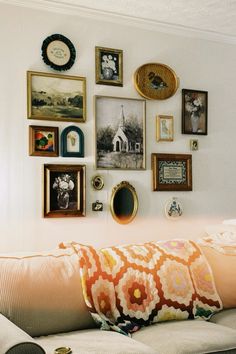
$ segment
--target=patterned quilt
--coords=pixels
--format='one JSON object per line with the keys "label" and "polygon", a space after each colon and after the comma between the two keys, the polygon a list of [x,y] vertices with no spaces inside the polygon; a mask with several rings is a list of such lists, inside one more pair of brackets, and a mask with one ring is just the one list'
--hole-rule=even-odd
{"label": "patterned quilt", "polygon": [[97,250],[92,247],[79,244],[73,242],[67,247],[73,247],[79,257],[79,261],[83,292],[86,303],[95,321],[99,323],[102,329],[112,329],[125,334],[136,331],[142,326],[162,321],[173,320],[192,319],[200,317],[208,320],[212,314],[222,309],[222,304],[216,290],[212,273],[206,259],[195,242],[187,240],[177,239],[169,241],[149,242],[144,244],[116,246]]}

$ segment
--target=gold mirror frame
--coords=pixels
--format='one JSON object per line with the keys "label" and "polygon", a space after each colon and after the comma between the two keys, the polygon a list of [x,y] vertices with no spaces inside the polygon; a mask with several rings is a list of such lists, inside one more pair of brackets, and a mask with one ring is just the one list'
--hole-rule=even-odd
{"label": "gold mirror frame", "polygon": [[[121,224],[127,224],[131,222],[133,220],[137,213],[138,207],[138,199],[135,188],[128,182],[127,181],[123,181],[117,185],[113,188],[110,203],[110,209],[112,216],[113,217],[115,221]],[[115,212],[115,208],[114,203],[119,191],[123,190],[121,189],[126,189],[131,193],[133,201],[133,209],[130,215],[126,216],[119,215]]]}

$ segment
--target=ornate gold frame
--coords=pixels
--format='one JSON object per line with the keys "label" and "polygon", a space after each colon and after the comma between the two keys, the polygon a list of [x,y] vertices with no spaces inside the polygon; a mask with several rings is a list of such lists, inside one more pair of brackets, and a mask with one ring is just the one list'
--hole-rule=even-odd
{"label": "ornate gold frame", "polygon": [[168,66],[164,64],[158,63],[148,63],[141,66],[135,71],[134,76],[134,81],[135,87],[139,94],[144,97],[148,99],[164,100],[174,95],[177,90],[179,86],[179,79],[173,70]]}
{"label": "ornate gold frame", "polygon": [[[138,199],[137,194],[135,189],[130,183],[126,181],[122,181],[122,182],[115,186],[112,190],[112,192],[110,202],[110,209],[112,216],[116,222],[120,223],[121,224],[127,224],[131,222],[133,220],[137,213],[138,207]],[[114,201],[115,197],[120,190],[122,189],[124,188],[128,189],[131,193],[133,198],[133,204],[134,202],[133,210],[130,216],[125,218],[119,217],[116,214],[114,208]]]}

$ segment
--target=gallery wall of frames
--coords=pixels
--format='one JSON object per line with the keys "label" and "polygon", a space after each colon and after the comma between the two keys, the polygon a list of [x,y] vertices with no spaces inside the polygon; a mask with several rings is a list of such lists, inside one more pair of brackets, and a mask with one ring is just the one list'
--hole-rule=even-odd
{"label": "gallery wall of frames", "polygon": [[[5,236],[0,242],[0,247],[4,250],[41,249],[54,246],[61,241],[72,240],[101,246],[119,243],[139,242],[172,237],[198,237],[206,225],[219,222],[226,218],[233,218],[233,167],[233,140],[236,122],[233,118],[233,83],[236,75],[232,69],[235,47],[204,40],[161,33],[156,30],[135,27],[128,23],[113,23],[69,14],[30,9],[0,3],[0,11],[4,15],[1,25],[3,33],[9,33],[9,40],[4,40],[0,82],[2,95],[0,109],[3,127],[0,131],[0,146],[2,150],[2,200],[2,223]],[[220,159],[230,168],[222,169],[219,164]],[[230,73],[224,72],[227,66]]]}

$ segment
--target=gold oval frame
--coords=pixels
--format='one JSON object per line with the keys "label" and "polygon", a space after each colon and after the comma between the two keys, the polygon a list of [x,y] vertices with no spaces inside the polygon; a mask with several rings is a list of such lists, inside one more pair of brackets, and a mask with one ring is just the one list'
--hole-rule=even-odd
{"label": "gold oval frame", "polygon": [[[126,181],[123,181],[117,185],[113,188],[110,203],[110,209],[112,216],[116,222],[120,223],[121,224],[127,224],[131,222],[133,220],[137,213],[138,209],[138,199],[137,194],[135,189],[130,183]],[[133,199],[133,204],[134,202],[133,210],[130,216],[128,217],[122,218],[117,216],[114,210],[114,200],[117,193],[119,191],[124,188],[126,188],[131,192]]]}
{"label": "gold oval frame", "polygon": [[138,93],[142,96],[148,99],[164,100],[174,95],[177,90],[179,86],[179,79],[172,68],[164,64],[158,63],[148,63],[144,64],[137,69],[134,74],[134,81],[135,87]]}
{"label": "gold oval frame", "polygon": [[92,177],[91,182],[92,185],[95,190],[101,190],[104,186],[104,181],[102,176],[100,175],[96,175]]}

